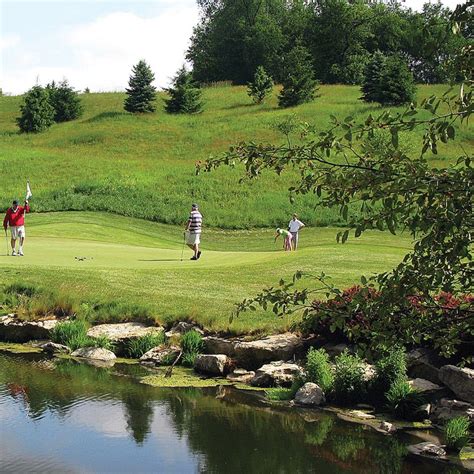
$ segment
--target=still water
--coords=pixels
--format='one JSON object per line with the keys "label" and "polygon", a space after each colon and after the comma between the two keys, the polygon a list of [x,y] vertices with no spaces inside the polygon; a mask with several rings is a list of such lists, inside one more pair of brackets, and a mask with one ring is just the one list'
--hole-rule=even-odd
{"label": "still water", "polygon": [[432,473],[453,472],[432,464],[421,463],[407,458],[404,445],[415,439],[384,436],[362,426],[346,423],[329,413],[310,411],[293,411],[270,408],[257,397],[228,387],[215,389],[160,389],[137,383],[144,369],[134,366],[117,364],[112,368],[99,368],[63,359],[49,359],[39,355],[17,355],[0,352],[0,472],[131,472],[181,473],[196,472],[227,473],[353,473]]}

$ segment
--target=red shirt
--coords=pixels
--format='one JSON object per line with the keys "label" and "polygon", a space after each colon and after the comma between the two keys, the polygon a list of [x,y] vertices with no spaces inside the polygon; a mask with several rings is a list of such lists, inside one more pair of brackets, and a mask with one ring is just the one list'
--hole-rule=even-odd
{"label": "red shirt", "polygon": [[17,207],[15,212],[11,207],[7,211],[3,222],[3,226],[6,227],[8,223],[9,227],[16,226],[24,226],[24,217],[25,213],[29,213],[30,209],[29,205],[27,203],[25,207],[21,206]]}

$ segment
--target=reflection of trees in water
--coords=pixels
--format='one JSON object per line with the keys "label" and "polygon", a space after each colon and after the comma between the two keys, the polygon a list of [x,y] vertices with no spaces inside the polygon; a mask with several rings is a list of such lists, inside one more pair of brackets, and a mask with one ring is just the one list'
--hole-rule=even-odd
{"label": "reflection of trees in water", "polygon": [[135,391],[137,392],[124,394],[122,399],[126,412],[125,418],[126,416],[127,429],[132,435],[135,441],[139,444],[143,443],[150,431],[150,427],[153,419],[154,408],[153,403],[146,391],[142,392]]}
{"label": "reflection of trees in water", "polygon": [[[35,418],[41,417],[47,409],[61,416],[67,415],[73,406],[84,400],[122,400],[128,429],[137,444],[144,443],[150,431],[154,413],[154,402],[159,400],[178,437],[184,438],[201,463],[200,470],[215,472],[313,472],[316,465],[319,473],[332,473],[347,470],[360,473],[369,470],[386,474],[400,472],[405,448],[394,438],[381,436],[358,426],[340,422],[331,413],[311,412],[312,422],[306,422],[299,412],[272,409],[240,392],[224,387],[217,391],[213,389],[158,389],[137,383],[132,379],[114,374],[126,369],[102,369],[68,360],[54,359],[48,364],[38,363],[39,357],[26,361],[24,357],[8,357],[0,355],[0,383],[13,383],[11,395],[26,401],[29,415]],[[52,371],[51,362],[56,367]]]}

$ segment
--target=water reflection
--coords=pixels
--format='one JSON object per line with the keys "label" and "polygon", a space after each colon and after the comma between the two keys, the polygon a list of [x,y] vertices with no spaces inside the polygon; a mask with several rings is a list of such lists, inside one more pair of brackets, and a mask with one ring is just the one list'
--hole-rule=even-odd
{"label": "water reflection", "polygon": [[274,410],[257,399],[228,387],[217,389],[158,389],[137,383],[136,378],[144,373],[142,368],[134,366],[117,366],[112,369],[92,367],[69,360],[59,359],[47,360],[38,355],[27,356],[0,354],[0,436],[2,443],[0,454],[0,471],[28,471],[33,459],[45,470],[112,472],[216,472],[301,473],[378,472],[382,473],[443,472],[437,466],[416,464],[406,458],[404,444],[396,438],[382,436],[361,426],[342,422],[327,412]]}

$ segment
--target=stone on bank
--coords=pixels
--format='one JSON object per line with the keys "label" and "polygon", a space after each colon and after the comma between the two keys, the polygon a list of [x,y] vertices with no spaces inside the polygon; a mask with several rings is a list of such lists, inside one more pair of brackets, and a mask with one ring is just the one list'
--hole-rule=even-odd
{"label": "stone on bank", "polygon": [[197,356],[195,361],[194,368],[197,372],[212,375],[217,375],[221,376],[225,374],[229,365],[229,360],[227,356],[223,354],[202,354]]}
{"label": "stone on bank", "polygon": [[311,382],[307,382],[296,392],[294,400],[296,404],[305,406],[312,407],[318,406],[325,403],[325,396],[323,390],[316,384]]}
{"label": "stone on bank", "polygon": [[445,385],[460,398],[470,403],[474,403],[474,369],[464,368],[460,368],[453,365],[446,365],[440,368],[439,377],[441,382]]}
{"label": "stone on bank", "polygon": [[111,351],[103,348],[91,347],[83,347],[85,348],[80,348],[75,351],[70,355],[73,357],[78,357],[82,358],[98,360],[103,361],[110,361],[116,359],[116,355]]}
{"label": "stone on bank", "polygon": [[257,370],[254,377],[250,381],[251,385],[261,387],[284,386],[291,386],[295,377],[302,375],[303,370],[298,364],[280,361],[276,361],[264,365]]}

